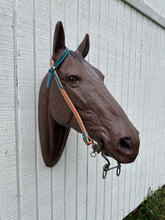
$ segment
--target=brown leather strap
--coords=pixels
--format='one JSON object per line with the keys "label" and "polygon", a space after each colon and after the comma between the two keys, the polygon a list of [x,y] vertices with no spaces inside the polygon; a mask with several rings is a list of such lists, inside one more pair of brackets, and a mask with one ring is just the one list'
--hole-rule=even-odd
{"label": "brown leather strap", "polygon": [[[81,129],[83,135],[83,139],[86,144],[88,145],[92,144],[92,141],[89,136],[84,125],[80,116],[73,104],[71,100],[67,94],[64,88],[63,87],[61,82],[55,69],[53,70],[55,71],[53,71],[55,75],[54,77],[59,89],[60,89],[61,93],[63,96],[65,100],[75,117]],[[51,56],[49,63],[50,61],[50,68],[54,67],[53,66],[52,58]],[[58,79],[59,84],[57,82]],[[59,85],[60,83],[61,85],[60,87]]]}

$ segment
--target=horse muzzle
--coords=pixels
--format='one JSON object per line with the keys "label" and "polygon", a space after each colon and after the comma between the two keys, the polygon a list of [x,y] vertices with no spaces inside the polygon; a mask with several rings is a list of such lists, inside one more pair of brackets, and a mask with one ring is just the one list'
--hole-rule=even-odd
{"label": "horse muzzle", "polygon": [[121,163],[132,163],[136,158],[139,152],[139,149],[140,141],[138,133],[132,137],[122,137],[118,139],[110,140],[108,140],[108,138],[101,139],[100,144],[102,147],[102,152],[107,156],[112,157],[116,160]]}

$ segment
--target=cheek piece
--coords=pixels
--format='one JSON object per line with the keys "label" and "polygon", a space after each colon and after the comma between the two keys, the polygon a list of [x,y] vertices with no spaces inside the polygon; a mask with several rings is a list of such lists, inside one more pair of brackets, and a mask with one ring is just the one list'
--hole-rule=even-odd
{"label": "cheek piece", "polygon": [[120,163],[118,161],[118,165],[114,167],[110,168],[110,163],[107,157],[103,154],[102,150],[104,149],[104,146],[98,146],[100,145],[90,138],[85,127],[79,114],[73,104],[71,100],[67,94],[58,76],[56,69],[64,60],[67,56],[69,52],[68,48],[66,48],[60,58],[53,64],[52,59],[52,55],[49,62],[50,64],[50,68],[48,71],[48,77],[46,87],[49,88],[50,81],[51,77],[51,75],[53,75],[56,82],[60,91],[66,102],[76,119],[79,125],[82,132],[82,136],[83,140],[87,146],[92,145],[93,151],[90,155],[95,158],[98,152],[99,155],[100,151],[102,156],[107,162],[103,167],[103,171],[102,175],[103,179],[105,179],[109,170],[116,169],[116,175],[118,176],[120,175],[121,167]]}

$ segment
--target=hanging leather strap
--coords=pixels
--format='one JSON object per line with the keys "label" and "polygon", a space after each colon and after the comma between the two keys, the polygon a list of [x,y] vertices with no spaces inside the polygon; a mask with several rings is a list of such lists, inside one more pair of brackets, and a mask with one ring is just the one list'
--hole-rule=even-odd
{"label": "hanging leather strap", "polygon": [[92,141],[89,136],[84,125],[80,116],[73,104],[71,100],[67,94],[59,78],[56,70],[54,69],[61,64],[64,59],[65,59],[69,52],[68,48],[67,47],[61,57],[57,60],[57,61],[53,66],[52,57],[50,59],[50,67],[47,82],[47,88],[49,88],[49,86],[51,75],[53,75],[60,91],[64,98],[70,109],[74,115],[79,125],[82,132],[82,136],[85,143],[88,145],[92,144]]}

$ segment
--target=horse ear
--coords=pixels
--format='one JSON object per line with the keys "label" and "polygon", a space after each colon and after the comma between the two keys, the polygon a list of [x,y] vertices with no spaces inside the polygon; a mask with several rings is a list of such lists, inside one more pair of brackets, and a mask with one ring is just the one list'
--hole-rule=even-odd
{"label": "horse ear", "polygon": [[86,57],[89,51],[90,44],[89,41],[89,36],[90,35],[86,34],[83,40],[79,46],[78,47],[76,51],[78,54],[84,58]]}
{"label": "horse ear", "polygon": [[70,127],[66,127],[59,124],[53,119],[50,108],[49,99],[49,90],[46,86],[46,83],[48,75],[46,75],[41,84],[39,96],[38,112],[39,128],[40,140],[42,155],[45,163],[48,167],[52,167],[53,166],[57,163],[61,156],[65,146],[70,129]]}
{"label": "horse ear", "polygon": [[53,51],[53,57],[55,57],[55,56],[58,52],[59,50],[64,49],[65,49],[65,36],[63,26],[61,21],[59,21],[56,25],[54,35]]}

